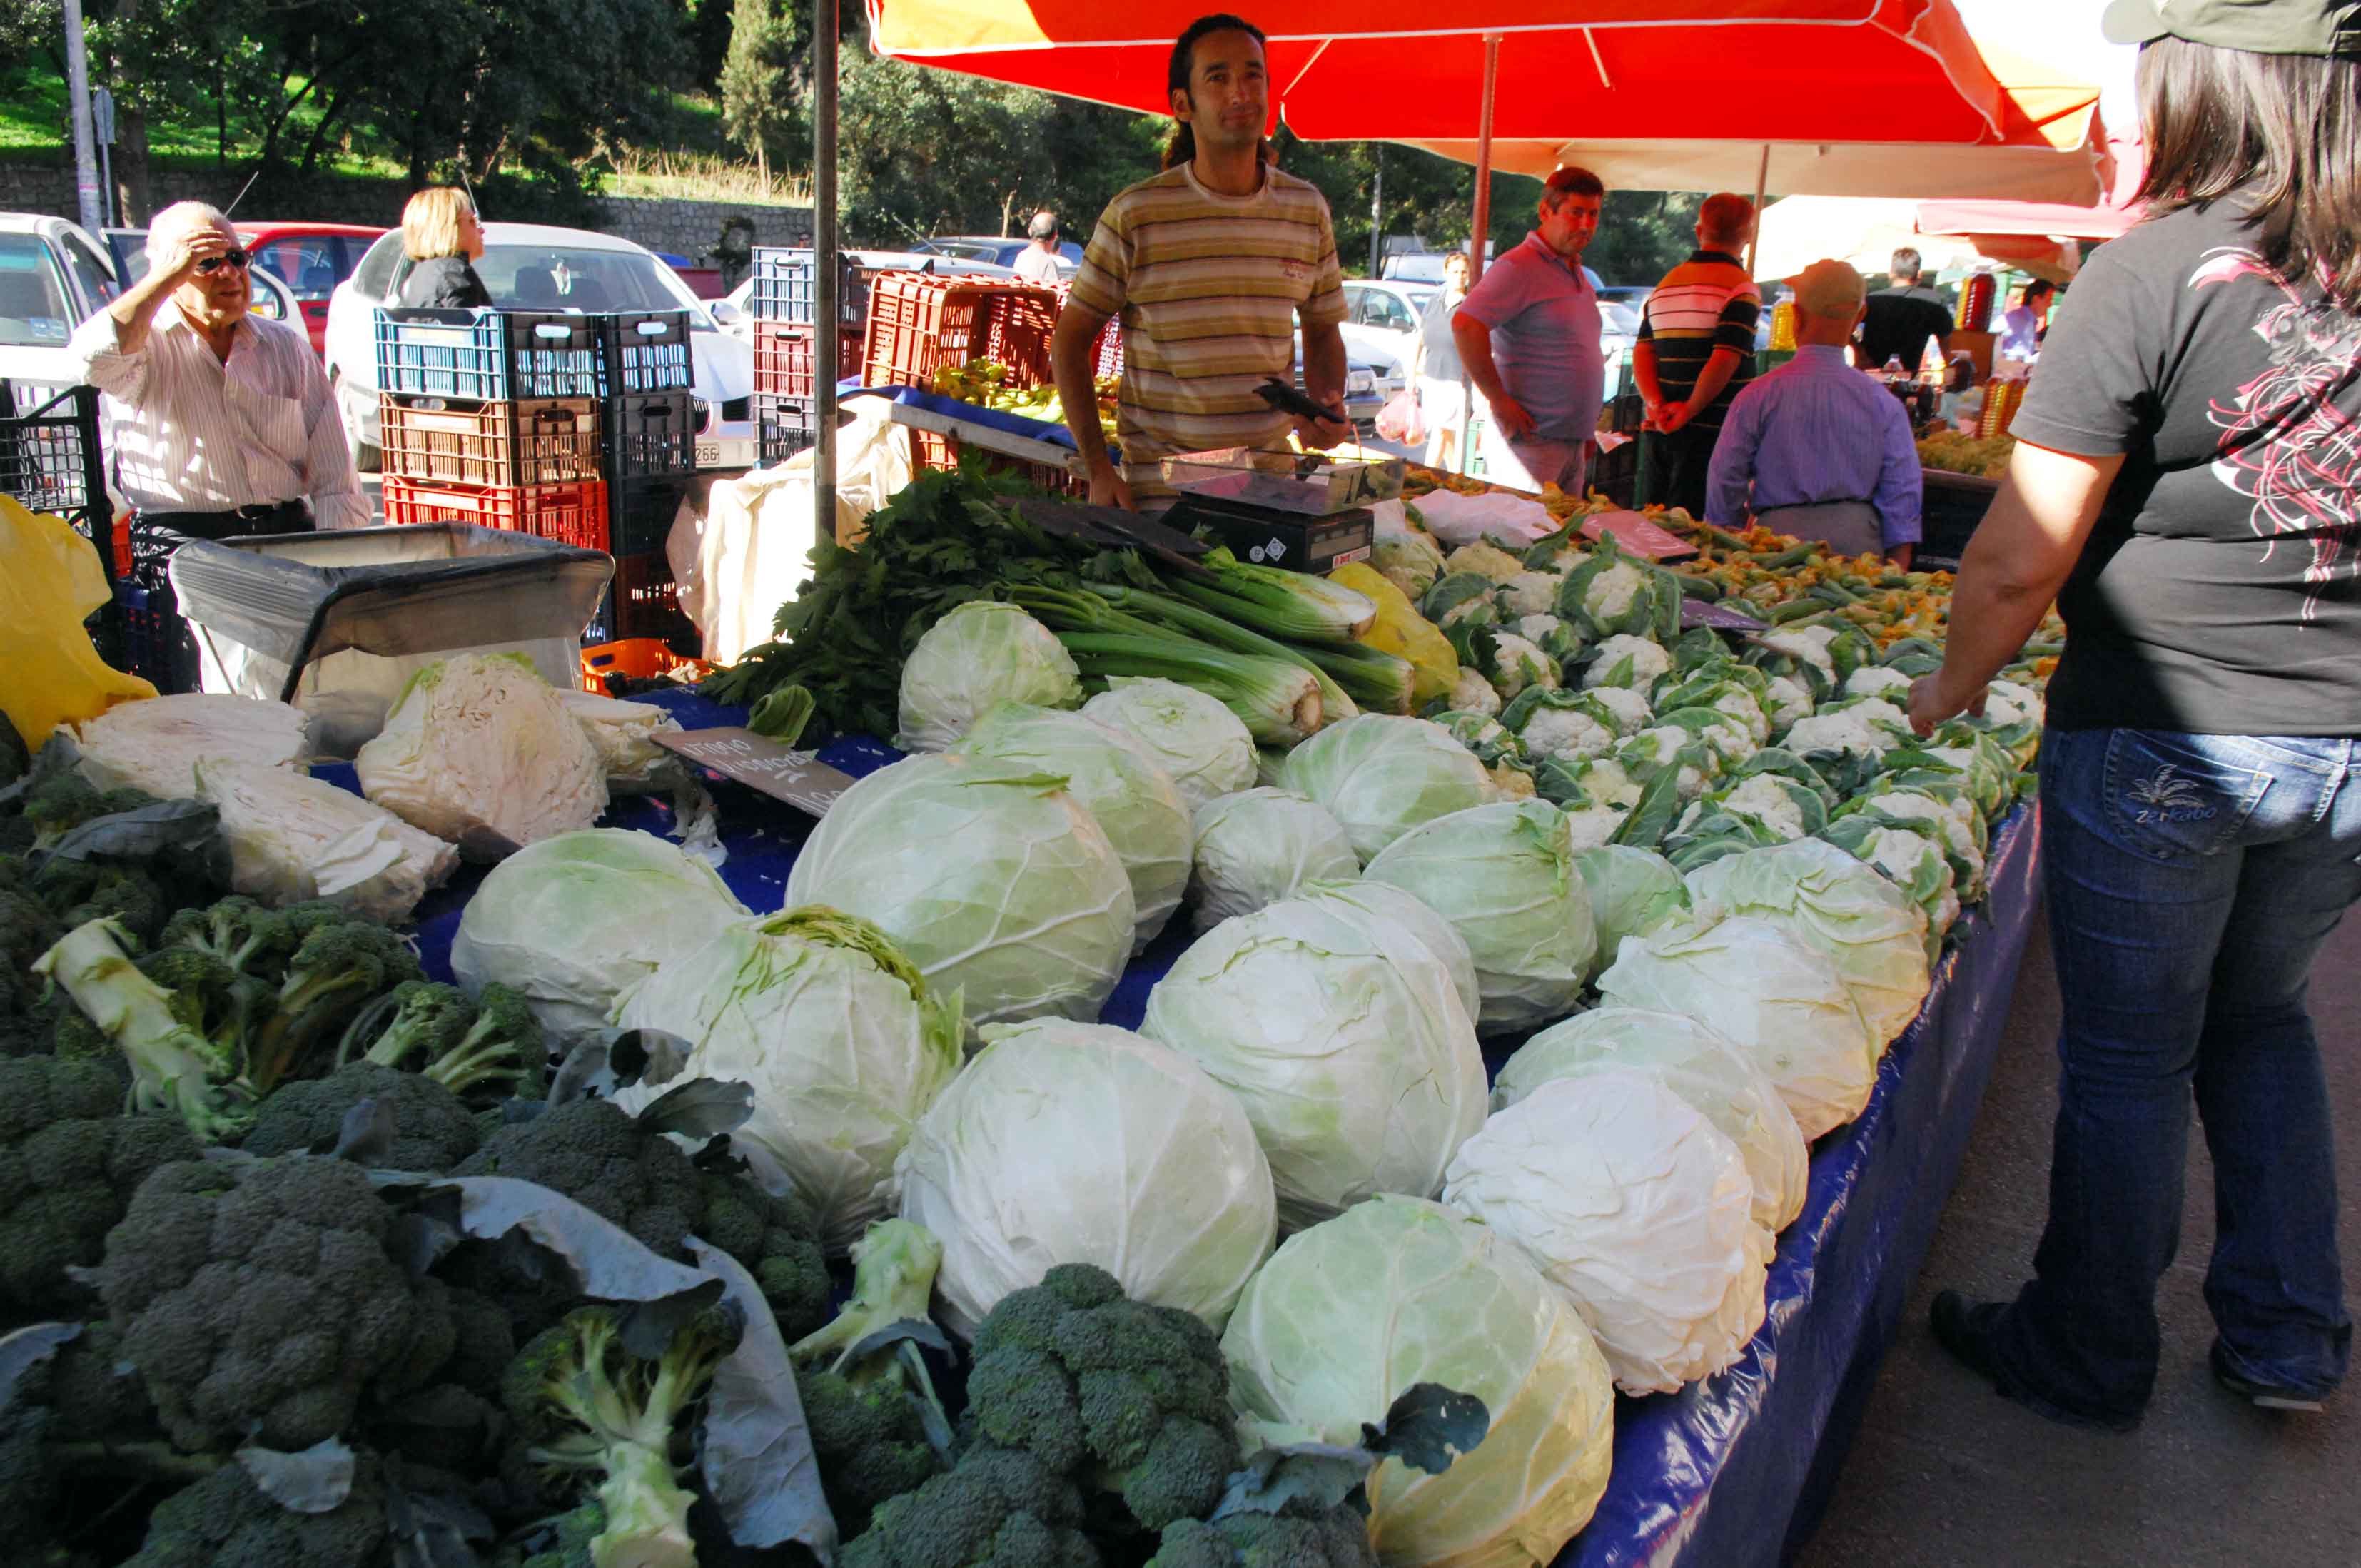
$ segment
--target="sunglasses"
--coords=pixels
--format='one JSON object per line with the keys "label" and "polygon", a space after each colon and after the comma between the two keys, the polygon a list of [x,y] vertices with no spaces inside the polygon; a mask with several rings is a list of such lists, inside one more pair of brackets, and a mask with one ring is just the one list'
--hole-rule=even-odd
{"label": "sunglasses", "polygon": [[200,275],[211,274],[225,265],[242,271],[248,267],[251,258],[250,251],[240,247],[231,247],[220,255],[201,259],[196,266],[196,270]]}

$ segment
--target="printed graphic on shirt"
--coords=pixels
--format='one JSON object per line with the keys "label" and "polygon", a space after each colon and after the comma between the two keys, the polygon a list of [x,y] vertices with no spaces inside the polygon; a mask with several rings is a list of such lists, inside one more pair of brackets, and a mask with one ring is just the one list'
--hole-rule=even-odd
{"label": "printed graphic on shirt", "polygon": [[2266,561],[2282,540],[2301,539],[2311,550],[2302,620],[2315,621],[2322,594],[2361,525],[2355,499],[2361,496],[2361,423],[2334,403],[2361,373],[2361,320],[2323,301],[2309,303],[2249,250],[2226,247],[2207,252],[2189,281],[2193,291],[2252,276],[2270,282],[2284,298],[2260,315],[2252,330],[2270,346],[2270,367],[2238,388],[2231,400],[2213,400],[2211,422],[2222,431],[2213,472],[2221,482],[2252,501],[2251,528],[2265,542]]}

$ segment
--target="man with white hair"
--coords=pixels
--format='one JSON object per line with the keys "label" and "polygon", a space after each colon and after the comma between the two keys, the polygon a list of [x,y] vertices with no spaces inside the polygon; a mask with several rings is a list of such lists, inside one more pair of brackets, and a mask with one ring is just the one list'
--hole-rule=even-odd
{"label": "man with white hair", "polygon": [[115,481],[137,511],[135,529],[204,538],[368,525],[372,516],[358,489],[339,416],[319,360],[302,328],[251,317],[250,257],[225,215],[203,203],[181,202],[155,214],[147,241],[148,273],[108,308],[82,324],[70,343],[83,378],[104,392]]}
{"label": "man with white hair", "polygon": [[1725,528],[1741,526],[1750,519],[1800,539],[1823,541],[1847,556],[1882,553],[1906,571],[1921,534],[1922,473],[1909,418],[1900,402],[1877,380],[1845,363],[1845,348],[1864,310],[1865,286],[1859,273],[1846,262],[1822,258],[1795,279],[1795,358],[1752,383],[1730,405],[1709,466],[1706,517]]}

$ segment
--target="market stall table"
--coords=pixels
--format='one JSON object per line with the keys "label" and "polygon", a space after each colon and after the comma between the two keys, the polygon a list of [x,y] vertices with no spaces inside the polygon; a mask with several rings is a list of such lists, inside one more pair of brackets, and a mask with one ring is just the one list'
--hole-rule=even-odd
{"label": "market stall table", "polygon": [[[1782,1237],[1769,1277],[1767,1321],[1733,1368],[1669,1396],[1618,1400],[1613,1477],[1592,1521],[1558,1559],[1567,1568],[1747,1568],[1781,1563],[1803,1543],[1824,1507],[1960,1166],[2002,1031],[2037,894],[2038,820],[2032,807],[2018,807],[1993,834],[1987,901],[1964,917],[1917,1020],[1889,1049],[1865,1112],[1815,1148],[1805,1212]],[[775,909],[811,819],[737,784],[716,783],[724,819],[722,878],[751,908]],[[1102,1014],[1104,1023],[1137,1028],[1151,989],[1194,938],[1181,918],[1130,964]],[[420,906],[419,938],[428,973],[447,979],[450,942],[481,872],[470,867]],[[684,690],[645,696],[692,729],[735,722],[743,716]],[[856,776],[890,763],[899,754],[877,741],[852,738],[821,748],[821,759]],[[672,824],[669,796],[619,799],[606,824],[664,833]],[[1496,1072],[1519,1040],[1488,1047],[1487,1068]],[[351,786],[349,769],[325,769],[322,775]]]}

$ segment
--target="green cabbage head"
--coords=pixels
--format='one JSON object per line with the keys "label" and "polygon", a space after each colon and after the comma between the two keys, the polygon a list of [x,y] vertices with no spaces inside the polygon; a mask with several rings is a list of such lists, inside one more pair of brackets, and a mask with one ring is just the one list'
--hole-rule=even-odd
{"label": "green cabbage head", "polygon": [[1057,636],[1020,608],[1000,601],[976,600],[958,606],[922,635],[904,663],[899,693],[897,747],[915,752],[948,750],[986,709],[1005,700],[1067,709],[1080,706],[1082,698],[1078,666]]}
{"label": "green cabbage head", "polygon": [[1427,719],[1367,713],[1326,727],[1288,753],[1279,783],[1322,804],[1342,823],[1364,864],[1414,826],[1451,813],[1494,801],[1497,792],[1483,764],[1447,729]]}

